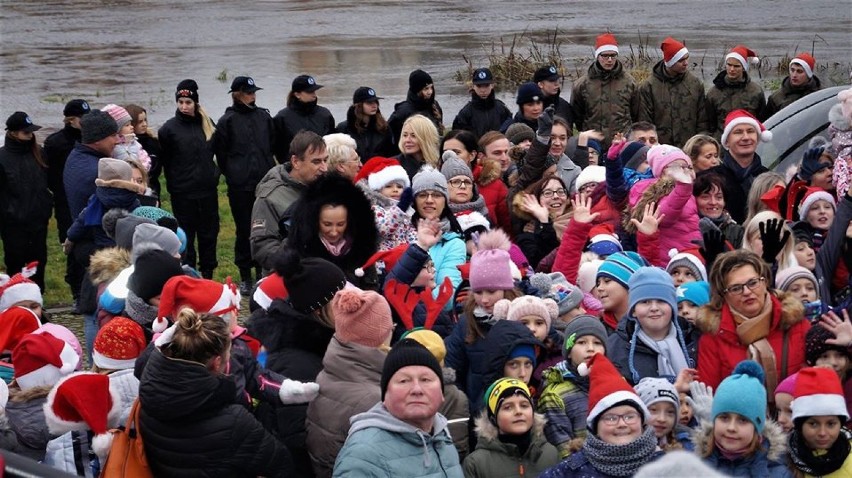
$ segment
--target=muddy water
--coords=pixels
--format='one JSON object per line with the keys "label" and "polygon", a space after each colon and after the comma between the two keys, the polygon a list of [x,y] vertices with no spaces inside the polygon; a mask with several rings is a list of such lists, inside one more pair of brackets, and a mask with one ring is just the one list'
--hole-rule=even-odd
{"label": "muddy water", "polygon": [[[49,131],[60,125],[62,104],[72,97],[88,98],[96,108],[110,102],[141,104],[148,108],[152,126],[157,127],[174,114],[173,90],[178,81],[190,77],[199,82],[201,101],[216,119],[230,102],[227,90],[233,75],[250,74],[264,90],[258,93],[258,104],[276,112],[282,107],[293,77],[303,73],[312,73],[325,88],[319,91],[320,103],[329,107],[339,121],[344,117],[354,88],[369,84],[386,98],[381,106],[387,117],[396,102],[404,99],[408,72],[419,67],[431,72],[449,123],[466,100],[465,88],[451,78],[463,65],[463,54],[481,62],[486,55],[484,45],[525,31],[539,40],[558,27],[562,55],[567,58],[590,57],[595,35],[608,28],[616,33],[622,45],[640,43],[639,32],[655,47],[666,34],[686,40],[694,59],[706,58],[705,66],[720,60],[726,48],[741,42],[770,59],[810,48],[815,38],[817,59],[849,62],[852,55],[852,2],[848,0],[805,2],[762,0],[715,1],[577,0],[573,2],[532,0],[467,2],[435,0],[419,2],[325,0],[236,2],[219,0],[49,1],[5,0],[0,8],[0,113],[3,119],[15,110],[26,110]],[[709,82],[714,68],[710,66],[698,74]],[[225,69],[228,80],[216,80]],[[512,107],[511,94],[503,93]]]}

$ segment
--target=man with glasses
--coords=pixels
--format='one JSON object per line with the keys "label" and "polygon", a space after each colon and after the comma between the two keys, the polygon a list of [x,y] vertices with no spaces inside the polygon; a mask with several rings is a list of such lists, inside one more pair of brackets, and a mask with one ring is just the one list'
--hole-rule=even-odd
{"label": "man with glasses", "polygon": [[571,105],[574,113],[574,120],[579,131],[593,129],[604,133],[602,149],[607,150],[615,133],[626,131],[639,115],[639,99],[635,82],[618,59],[618,46],[616,38],[609,32],[597,37],[595,48],[595,61],[589,68],[587,74],[575,81],[573,88]]}

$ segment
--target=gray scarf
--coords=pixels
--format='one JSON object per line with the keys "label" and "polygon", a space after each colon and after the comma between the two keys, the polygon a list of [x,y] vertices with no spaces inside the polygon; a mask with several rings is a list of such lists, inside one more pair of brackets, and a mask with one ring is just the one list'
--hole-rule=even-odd
{"label": "gray scarf", "polygon": [[593,434],[588,435],[582,449],[586,457],[596,470],[604,474],[619,477],[627,477],[632,476],[644,465],[654,457],[657,446],[657,440],[652,427],[646,425],[641,436],[629,444],[621,445],[614,445],[605,442]]}
{"label": "gray scarf", "polygon": [[144,328],[151,329],[152,325],[158,314],[158,308],[149,304],[135,294],[132,290],[128,290],[127,297],[125,303],[125,310],[130,318],[139,324]]}
{"label": "gray scarf", "polygon": [[459,213],[471,210],[478,212],[484,216],[488,217],[488,211],[483,195],[477,194],[475,199],[469,202],[463,203],[447,203],[454,215],[458,215]]}
{"label": "gray scarf", "polygon": [[673,320],[669,332],[663,340],[658,341],[653,339],[646,334],[642,328],[637,326],[637,336],[640,341],[652,350],[657,353],[657,372],[659,376],[669,376],[676,377],[681,370],[689,367],[685,353],[681,348],[680,344],[677,337],[677,330]]}

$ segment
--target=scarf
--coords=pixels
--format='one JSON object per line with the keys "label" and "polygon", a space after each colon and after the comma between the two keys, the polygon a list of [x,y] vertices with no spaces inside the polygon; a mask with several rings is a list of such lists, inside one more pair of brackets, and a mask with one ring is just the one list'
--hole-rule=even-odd
{"label": "scarf", "polygon": [[343,237],[335,243],[333,244],[329,242],[321,235],[319,237],[321,242],[328,252],[333,256],[338,257],[345,254],[349,252],[351,245],[351,241],[348,235]]}
{"label": "scarf", "polygon": [[493,325],[500,319],[489,313],[482,307],[477,305],[473,311],[473,315],[477,323],[482,324]]}
{"label": "scarf", "polygon": [[571,362],[570,364],[570,359],[566,359],[554,365],[554,368],[562,374],[562,378],[571,382],[588,395],[589,389],[589,375],[581,376]]}
{"label": "scarf", "polygon": [[463,212],[470,211],[472,210],[478,212],[487,218],[489,214],[484,198],[481,194],[477,194],[475,199],[473,199],[469,202],[463,203],[454,203],[448,202],[448,206],[455,216]]}
{"label": "scarf", "polygon": [[815,450],[808,449],[797,427],[789,435],[788,442],[791,460],[796,469],[808,475],[815,476],[824,476],[839,470],[843,465],[850,452],[850,439],[852,439],[852,432],[844,427],[836,440],[828,450],[821,450],[825,452],[817,455]]}
{"label": "scarf", "polygon": [[611,476],[624,477],[632,476],[644,465],[651,460],[657,447],[657,440],[652,427],[646,425],[643,434],[631,443],[624,445],[613,445],[603,441],[593,434],[588,435],[582,449],[587,459],[597,471]]}
{"label": "scarf", "polygon": [[740,184],[739,185],[744,192],[748,193],[754,178],[752,171],[760,166],[761,166],[761,161],[755,152],[753,160],[747,167],[743,167],[727,152],[723,157],[722,163],[732,172]]}
{"label": "scarf", "polygon": [[658,376],[665,377],[669,376],[676,377],[681,370],[689,367],[685,353],[681,348],[677,336],[677,330],[673,321],[667,336],[662,340],[656,340],[647,335],[642,328],[637,325],[636,332],[638,339],[657,354],[657,370]]}

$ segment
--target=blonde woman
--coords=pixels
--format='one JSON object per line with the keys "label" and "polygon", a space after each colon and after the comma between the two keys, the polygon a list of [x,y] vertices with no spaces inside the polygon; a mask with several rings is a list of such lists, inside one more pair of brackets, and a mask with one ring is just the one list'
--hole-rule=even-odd
{"label": "blonde woman", "polygon": [[747,215],[743,225],[747,224],[757,213],[770,209],[760,198],[776,185],[785,186],[785,180],[784,176],[776,172],[765,172],[756,177],[753,182],[747,198]]}
{"label": "blonde woman", "polygon": [[412,115],[403,124],[401,135],[398,142],[398,146],[401,153],[395,157],[406,171],[410,180],[426,164],[437,170],[440,158],[440,154],[438,150],[439,140],[438,131],[431,120],[421,115]]}
{"label": "blonde woman", "polygon": [[710,169],[721,164],[720,155],[721,147],[718,141],[714,138],[705,134],[698,134],[691,137],[683,146],[683,150],[691,159],[696,173]]}
{"label": "blonde woman", "polygon": [[773,211],[763,211],[756,214],[744,227],[744,237],[742,248],[755,253],[763,258],[776,272],[798,264],[794,254],[795,242],[791,229],[786,225],[784,219],[777,213]]}

